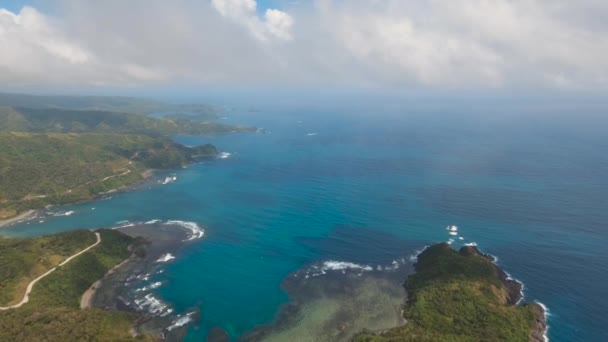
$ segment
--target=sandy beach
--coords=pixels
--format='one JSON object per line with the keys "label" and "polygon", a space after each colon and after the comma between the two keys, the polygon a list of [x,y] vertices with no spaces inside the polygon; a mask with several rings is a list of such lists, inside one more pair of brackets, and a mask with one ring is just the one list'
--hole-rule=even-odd
{"label": "sandy beach", "polygon": [[19,222],[30,218],[34,216],[37,212],[36,210],[29,210],[27,211],[22,213],[14,217],[8,219],[2,220],[0,220],[0,228],[3,228]]}

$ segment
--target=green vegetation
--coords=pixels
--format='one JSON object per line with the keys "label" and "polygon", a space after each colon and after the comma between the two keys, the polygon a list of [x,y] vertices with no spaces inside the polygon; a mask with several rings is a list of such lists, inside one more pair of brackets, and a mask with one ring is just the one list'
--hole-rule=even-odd
{"label": "green vegetation", "polygon": [[141,180],[143,172],[150,169],[179,168],[199,158],[216,156],[217,150],[211,145],[189,148],[162,137],[130,134],[89,134],[59,133],[43,134],[21,133],[0,133],[0,211],[0,219],[11,217],[25,210],[40,208],[50,204],[57,205],[90,199],[97,194],[129,185]]}
{"label": "green vegetation", "polygon": [[409,298],[407,307],[403,313],[408,323],[381,334],[363,334],[357,337],[356,341],[529,341],[535,327],[536,319],[540,313],[537,305],[532,304],[521,306],[509,305],[510,292],[501,277],[500,271],[488,258],[479,254],[474,247],[465,247],[457,253],[446,243],[432,246],[419,255],[415,273],[409,277],[406,286]]}
{"label": "green vegetation", "polygon": [[254,127],[233,126],[199,120],[200,116],[170,115],[166,117],[153,117],[142,114],[125,113],[99,110],[50,108],[12,107],[0,107],[0,131],[11,131],[45,133],[124,133],[168,136],[181,134],[192,135],[204,135],[221,134],[235,132],[248,132],[255,131]]}
{"label": "green vegetation", "polygon": [[[138,316],[133,314],[118,312],[109,312],[98,309],[90,309],[80,310],[79,305],[80,299],[85,290],[104,275],[107,271],[129,256],[129,246],[135,243],[133,239],[117,231],[111,230],[101,230],[101,243],[89,251],[74,259],[37,283],[34,287],[28,303],[19,308],[0,312],[0,341],[74,341],[95,340],[114,341],[153,340],[148,336],[133,337],[130,332]],[[63,252],[79,247],[77,240],[83,240],[85,234],[88,242],[95,241],[94,233],[87,231],[74,231],[52,236],[28,239],[17,239],[12,242],[15,246],[47,246],[39,249],[39,257],[44,258],[45,248],[54,248]],[[2,261],[14,265],[27,262],[31,257],[24,257],[18,253],[6,253],[2,247]],[[18,281],[20,274],[12,274],[7,278],[1,278],[11,283]],[[12,243],[8,239],[0,240],[2,244]]]}
{"label": "green vegetation", "polygon": [[126,113],[155,114],[178,113],[193,115],[205,116],[209,119],[216,118],[222,113],[222,109],[218,107],[204,104],[170,104],[150,99],[116,96],[46,96],[10,93],[0,93],[0,106],[55,109],[103,111]]}
{"label": "green vegetation", "polygon": [[20,238],[12,239],[0,237],[0,306],[5,306],[19,302],[24,295],[27,284],[50,269],[58,265],[69,256],[85,248],[95,242],[95,238],[93,234],[87,231],[77,231],[42,237],[35,239],[26,239]]}

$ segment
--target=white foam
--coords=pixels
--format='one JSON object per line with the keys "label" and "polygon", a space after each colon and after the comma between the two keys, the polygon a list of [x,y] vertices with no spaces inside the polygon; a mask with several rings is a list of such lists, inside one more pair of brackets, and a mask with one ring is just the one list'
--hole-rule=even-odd
{"label": "white foam", "polygon": [[446,242],[451,245],[452,243],[453,245],[454,240],[455,239],[450,239]]}
{"label": "white foam", "polygon": [[452,232],[457,232],[458,230],[458,226],[454,225],[450,225],[446,227],[446,230],[448,230]]}
{"label": "white foam", "polygon": [[156,282],[146,286],[145,286],[142,288],[136,290],[136,292],[143,292],[158,288],[161,286],[162,286],[162,282]]}
{"label": "white foam", "polygon": [[60,212],[47,212],[48,215],[56,217],[66,216],[70,216],[74,214],[76,212],[72,210],[71,211],[67,211],[63,212],[59,211]]}
{"label": "white foam", "polygon": [[356,270],[371,271],[374,269],[370,266],[366,265],[362,265],[350,262],[336,261],[325,261],[323,264],[321,269],[325,271],[330,270],[344,270],[351,269]]}
{"label": "white foam", "polygon": [[426,250],[426,249],[430,247],[431,246],[427,246],[429,245],[425,246],[421,249],[420,250],[416,250],[415,253],[409,256],[409,261],[414,263],[417,262],[418,256],[419,255]]}
{"label": "white foam", "polygon": [[178,316],[178,318],[168,327],[167,328],[168,332],[174,329],[185,325],[193,321],[192,317],[195,313],[193,312],[186,314],[182,316]]}
{"label": "white foam", "polygon": [[476,247],[477,245],[477,243],[475,242],[471,242],[463,244],[466,246],[472,247]]}
{"label": "white foam", "polygon": [[453,236],[459,235],[458,234],[458,232],[454,231],[450,231],[449,234]]}
{"label": "white foam", "polygon": [[134,300],[135,304],[139,307],[140,310],[144,310],[148,312],[156,315],[160,315],[164,314],[167,309],[167,305],[155,297],[151,294],[147,294],[142,298]]}
{"label": "white foam", "polygon": [[162,263],[167,262],[175,258],[171,253],[167,253],[159,258],[156,262]]}
{"label": "white foam", "polygon": [[191,240],[198,239],[202,238],[204,236],[205,232],[197,223],[193,222],[177,220],[170,220],[165,223],[168,225],[178,225],[187,229],[191,231],[191,236],[186,240]]}
{"label": "white foam", "polygon": [[226,159],[230,157],[231,155],[231,153],[227,152],[221,152],[219,156],[217,157],[220,159]]}
{"label": "white foam", "polygon": [[314,133],[308,133],[307,136],[315,136],[319,134],[316,132],[312,132]]}
{"label": "white foam", "polygon": [[464,240],[464,238],[463,237],[459,237],[459,240]]}
{"label": "white foam", "polygon": [[159,181],[160,184],[164,185],[172,183],[176,181],[178,176],[172,175],[170,176],[165,177],[164,181]]}
{"label": "white foam", "polygon": [[552,315],[551,314],[548,307],[539,301],[535,299],[535,303],[539,305],[543,310],[544,316],[545,318],[546,328],[543,334],[543,339],[545,342],[549,342],[548,331],[549,330],[548,317]]}
{"label": "white foam", "polygon": [[154,219],[149,221],[141,222],[131,222],[127,220],[120,221],[116,222],[116,226],[111,229],[119,229],[128,227],[132,227],[136,225],[149,225],[156,224],[175,225],[180,226],[189,230],[190,232],[189,236],[187,240],[201,239],[204,236],[205,232],[197,223],[193,222],[177,220],[169,220],[164,222],[159,219]]}

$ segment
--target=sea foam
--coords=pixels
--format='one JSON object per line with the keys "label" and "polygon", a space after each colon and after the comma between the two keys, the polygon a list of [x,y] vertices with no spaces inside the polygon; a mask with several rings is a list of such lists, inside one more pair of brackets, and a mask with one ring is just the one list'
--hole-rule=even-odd
{"label": "sea foam", "polygon": [[155,262],[164,263],[176,258],[170,253],[167,253],[159,258],[159,259]]}

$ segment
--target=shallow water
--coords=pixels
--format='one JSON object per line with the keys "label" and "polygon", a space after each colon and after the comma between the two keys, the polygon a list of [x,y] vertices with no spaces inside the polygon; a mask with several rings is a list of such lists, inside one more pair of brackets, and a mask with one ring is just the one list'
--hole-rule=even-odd
{"label": "shallow water", "polygon": [[[551,309],[549,334],[553,341],[603,341],[608,309],[608,259],[606,225],[608,221],[608,175],[606,120],[600,116],[547,112],[537,109],[521,113],[495,113],[490,109],[457,109],[424,113],[414,110],[301,108],[268,108],[258,113],[230,114],[231,120],[267,128],[272,134],[245,134],[211,138],[176,137],[188,146],[212,141],[230,157],[200,164],[175,172],[176,180],[164,185],[156,183],[143,185],[139,190],[115,195],[110,199],[61,208],[62,212],[75,211],[69,216],[51,216],[2,230],[2,235],[27,236],[70,229],[112,226],[120,221],[143,222],[154,219],[192,221],[205,228],[205,236],[181,250],[180,257],[167,263],[161,287],[152,290],[180,313],[195,305],[201,309],[201,322],[189,331],[187,341],[202,340],[213,326],[223,327],[233,339],[273,319],[290,298],[281,286],[291,273],[327,259],[373,266],[391,265],[394,260],[407,257],[427,244],[454,239],[455,245],[476,241],[482,250],[499,257],[499,263],[516,278],[524,282],[526,301],[539,300]],[[306,303],[313,327],[315,318],[327,313],[318,308],[335,308],[334,297]],[[458,235],[450,235],[445,226],[459,225]]]}

